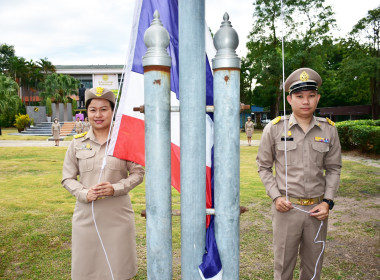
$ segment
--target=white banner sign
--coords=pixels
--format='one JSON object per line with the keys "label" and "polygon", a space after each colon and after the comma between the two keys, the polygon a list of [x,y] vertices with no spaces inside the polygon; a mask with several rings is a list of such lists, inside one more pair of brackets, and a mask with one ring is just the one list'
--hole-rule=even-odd
{"label": "white banner sign", "polygon": [[101,75],[95,74],[94,76],[93,83],[93,87],[101,87],[106,88],[112,90],[117,90],[118,88],[118,75],[116,74],[110,74],[112,75],[105,74]]}

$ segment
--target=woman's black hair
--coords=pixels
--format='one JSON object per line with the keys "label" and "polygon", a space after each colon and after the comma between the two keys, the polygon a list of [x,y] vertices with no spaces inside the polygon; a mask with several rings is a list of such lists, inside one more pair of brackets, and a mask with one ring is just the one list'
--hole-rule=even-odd
{"label": "woman's black hair", "polygon": [[[85,107],[87,111],[88,109],[88,108],[91,102],[94,98],[90,99],[88,99],[85,104]],[[108,100],[110,104],[110,106],[113,112],[115,106],[113,102],[112,104],[112,102]]]}

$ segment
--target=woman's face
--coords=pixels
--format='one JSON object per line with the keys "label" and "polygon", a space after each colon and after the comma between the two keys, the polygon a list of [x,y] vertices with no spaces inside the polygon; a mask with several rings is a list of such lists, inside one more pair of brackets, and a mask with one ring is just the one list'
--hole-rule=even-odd
{"label": "woman's face", "polygon": [[101,130],[106,129],[108,130],[111,124],[112,120],[112,116],[113,112],[111,108],[110,103],[108,100],[104,99],[92,99],[88,107],[88,108],[87,112],[89,121],[91,125],[94,130]]}

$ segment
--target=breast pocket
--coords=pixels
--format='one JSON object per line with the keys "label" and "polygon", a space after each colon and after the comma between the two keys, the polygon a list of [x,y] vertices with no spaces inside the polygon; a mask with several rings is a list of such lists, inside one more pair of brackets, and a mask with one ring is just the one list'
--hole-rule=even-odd
{"label": "breast pocket", "polygon": [[327,153],[329,150],[329,145],[328,143],[316,142],[312,142],[311,145],[312,149],[311,150],[311,158],[312,162],[316,164],[318,167],[322,167],[323,165],[324,157]]}
{"label": "breast pocket", "polygon": [[88,172],[93,170],[95,157],[95,151],[93,150],[80,150],[76,152],[76,156],[78,160],[80,173],[81,172]]}
{"label": "breast pocket", "polygon": [[[295,142],[291,141],[287,141],[286,144],[286,151],[287,165],[295,165],[297,162],[297,146]],[[276,143],[276,158],[281,164],[285,165],[285,141],[280,141]]]}
{"label": "breast pocket", "polygon": [[107,158],[107,163],[108,167],[112,170],[116,170],[118,171],[123,170],[127,170],[127,162],[124,160],[119,159],[115,157],[109,156]]}

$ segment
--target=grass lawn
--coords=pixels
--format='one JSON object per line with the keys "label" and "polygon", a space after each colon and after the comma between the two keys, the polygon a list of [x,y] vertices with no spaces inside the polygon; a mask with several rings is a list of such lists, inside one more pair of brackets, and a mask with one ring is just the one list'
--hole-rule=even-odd
{"label": "grass lawn", "polygon": [[[75,200],[60,184],[62,166],[66,147],[48,147],[44,148],[18,147],[0,149],[0,279],[70,279],[71,253],[71,221]],[[379,240],[380,232],[378,212],[379,204],[372,203],[380,195],[379,182],[380,168],[370,167],[351,161],[344,161],[344,165],[339,193],[329,226],[329,233],[322,279],[379,279],[380,275],[380,244]],[[242,146],[241,151],[241,168],[240,177],[241,205],[248,207],[249,211],[243,214],[240,221],[240,279],[273,279],[273,263],[270,200],[266,195],[258,175],[255,160],[258,147]],[[141,210],[145,209],[145,188],[143,183],[130,193],[135,213],[139,267],[138,275],[133,279],[146,279],[146,258],[145,219],[140,216]],[[180,217],[173,217],[173,279],[180,279]],[[173,189],[173,209],[180,209],[180,195]],[[255,131],[253,140],[261,133]],[[241,138],[246,139],[244,133]]]}

